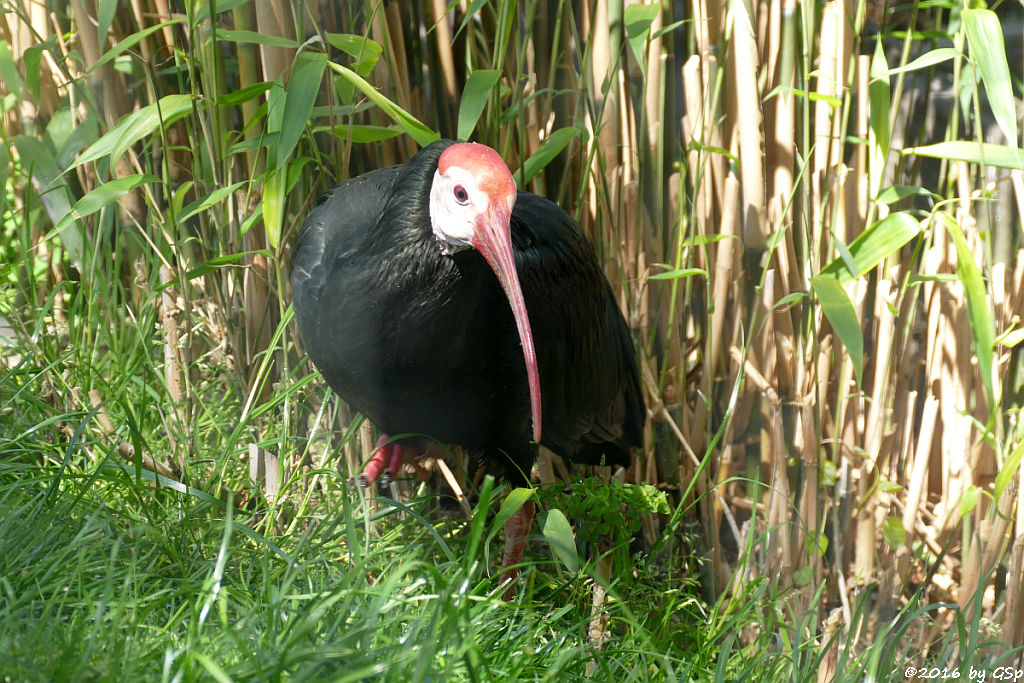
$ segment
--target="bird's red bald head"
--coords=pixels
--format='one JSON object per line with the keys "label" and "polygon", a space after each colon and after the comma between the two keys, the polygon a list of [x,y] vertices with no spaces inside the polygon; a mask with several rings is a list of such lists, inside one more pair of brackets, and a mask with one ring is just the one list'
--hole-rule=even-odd
{"label": "bird's red bald head", "polygon": [[460,168],[470,173],[476,180],[477,187],[487,193],[493,201],[513,202],[516,194],[516,185],[511,173],[502,158],[496,151],[485,145],[477,143],[457,143],[445,148],[438,161],[438,170],[443,175],[452,167]]}

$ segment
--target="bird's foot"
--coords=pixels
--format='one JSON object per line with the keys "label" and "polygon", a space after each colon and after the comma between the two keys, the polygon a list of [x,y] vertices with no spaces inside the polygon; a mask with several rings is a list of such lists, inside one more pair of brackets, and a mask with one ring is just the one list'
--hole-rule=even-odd
{"label": "bird's foot", "polygon": [[511,601],[515,596],[515,590],[512,582],[519,574],[518,564],[522,562],[527,539],[531,530],[536,510],[535,503],[531,500],[527,500],[505,523],[504,527],[505,541],[505,549],[501,565],[502,573],[501,581],[508,582],[504,598]]}
{"label": "bird's foot", "polygon": [[413,448],[399,443],[388,443],[389,435],[381,435],[376,446],[376,452],[367,462],[359,478],[360,487],[366,488],[379,478],[382,484],[388,484],[396,478],[403,463],[411,465],[416,471],[421,480],[429,480],[429,472],[415,460],[415,452]]}

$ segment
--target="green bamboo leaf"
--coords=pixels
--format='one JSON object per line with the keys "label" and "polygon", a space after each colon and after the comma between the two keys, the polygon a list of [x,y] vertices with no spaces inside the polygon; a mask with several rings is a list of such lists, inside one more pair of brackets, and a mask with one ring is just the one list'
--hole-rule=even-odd
{"label": "green bamboo leaf", "polygon": [[[18,152],[22,166],[30,175],[40,197],[47,215],[56,226],[72,209],[73,196],[68,183],[58,167],[52,149],[38,138],[19,134],[14,140],[14,145]],[[84,243],[80,230],[69,229],[61,233],[61,240],[74,261],[80,263],[83,256]]]}
{"label": "green bamboo leaf", "polygon": [[958,223],[946,213],[939,213],[955,245],[957,254],[957,275],[963,285],[967,303],[969,324],[975,346],[979,372],[987,394],[989,410],[994,412],[999,403],[998,384],[994,379],[994,345],[995,331],[984,279]]}
{"label": "green bamboo leaf", "polygon": [[48,240],[55,234],[68,228],[75,221],[90,215],[115,202],[130,191],[143,184],[159,182],[159,178],[149,174],[134,174],[129,176],[114,179],[100,185],[85,195],[75,203],[70,212],[62,218],[53,230],[48,233],[44,239]]}
{"label": "green bamboo leaf", "polygon": [[25,83],[30,95],[34,101],[39,102],[41,98],[41,81],[42,73],[41,62],[43,50],[43,45],[38,44],[32,46],[25,50],[22,56],[22,62],[25,73]]}
{"label": "green bamboo leaf", "polygon": [[269,244],[275,249],[279,245],[283,222],[284,210],[286,200],[287,168],[267,169],[263,190],[262,205],[263,220]]}
{"label": "green bamboo leaf", "polygon": [[977,505],[979,499],[980,489],[975,485],[971,485],[965,490],[960,503],[960,513],[962,517],[966,517]]}
{"label": "green bamboo leaf", "polygon": [[673,280],[696,276],[706,276],[706,271],[699,268],[682,268],[647,276],[651,280]]}
{"label": "green bamboo leaf", "polygon": [[273,82],[259,82],[248,86],[222,95],[218,100],[218,104],[225,106],[237,106],[256,98],[263,94],[273,86]]}
{"label": "green bamboo leaf", "polygon": [[347,139],[351,138],[352,142],[357,143],[375,142],[392,138],[402,135],[403,131],[400,128],[385,126],[354,124],[350,125],[346,124],[335,126],[333,130],[336,136],[342,139]]}
{"label": "green bamboo leaf", "polygon": [[394,120],[421,146],[425,146],[439,139],[439,135],[396,104],[384,96],[358,74],[347,68],[330,61],[327,65],[353,85],[384,112]]}
{"label": "green bamboo leaf", "polygon": [[543,142],[536,152],[525,162],[523,166],[513,174],[519,187],[523,187],[528,183],[562,151],[569,143],[573,139],[582,134],[581,129],[574,127],[565,127],[555,131],[547,138]]}
{"label": "green bamboo leaf", "polygon": [[276,158],[278,170],[286,163],[294,150],[311,114],[322,80],[328,57],[322,52],[307,51],[300,52],[296,59],[289,82],[285,98],[280,134],[277,143]]}
{"label": "green bamboo leaf", "polygon": [[271,35],[249,30],[222,29],[218,28],[216,32],[216,36],[218,41],[246,44],[258,44],[273,47],[296,49],[301,45],[298,41],[275,35]]}
{"label": "green bamboo leaf", "polygon": [[926,146],[905,148],[902,153],[939,158],[957,160],[1009,169],[1024,170],[1024,150],[995,143],[982,143],[966,141],[949,141]]}
{"label": "green bamboo leaf", "polygon": [[73,168],[109,155],[112,166],[128,148],[136,142],[155,131],[161,124],[169,125],[192,111],[192,97],[187,94],[173,94],[164,97],[124,117],[109,131],[87,149],[74,163]]}
{"label": "green bamboo leaf", "polygon": [[368,76],[382,54],[382,48],[380,44],[363,36],[352,34],[327,33],[325,37],[328,43],[352,56],[356,61],[356,72],[363,77]]}
{"label": "green bamboo leaf", "polygon": [[850,268],[848,259],[840,257],[832,261],[823,269],[821,274],[834,277],[842,284],[862,276],[874,268],[885,258],[904,246],[921,232],[921,226],[918,220],[906,212],[896,212],[877,222],[863,232],[848,246],[849,256],[856,264],[856,272]]}
{"label": "green bamboo leaf", "polygon": [[0,40],[0,79],[7,87],[17,100],[21,100],[21,81],[14,58],[8,43],[4,40]]}
{"label": "green bamboo leaf", "polygon": [[92,72],[100,67],[136,45],[150,35],[167,27],[185,21],[185,16],[180,17],[161,23],[155,25],[134,33],[123,39],[119,40],[108,50],[93,64],[89,65],[88,72]]}
{"label": "green bamboo leaf", "polygon": [[221,201],[225,197],[249,181],[240,181],[227,187],[219,188],[202,198],[193,202],[183,209],[181,213],[176,217],[179,222],[184,222],[196,214],[207,209]]}
{"label": "green bamboo leaf", "polygon": [[901,67],[890,68],[888,72],[890,76],[905,72],[926,68],[961,56],[961,51],[951,47],[933,49]]}
{"label": "green bamboo leaf", "polygon": [[462,94],[458,118],[457,135],[459,139],[469,140],[484,109],[491,90],[497,83],[501,74],[499,70],[487,70],[481,69],[473,72],[468,78]]}
{"label": "green bamboo leaf", "polygon": [[900,518],[892,516],[884,521],[881,527],[881,531],[883,538],[891,548],[896,549],[905,545],[906,541],[906,531]]}
{"label": "green bamboo leaf", "polygon": [[1017,142],[1017,116],[1010,75],[1006,57],[1004,37],[998,16],[993,11],[984,9],[964,9],[961,14],[970,50],[971,58],[978,66],[994,116],[1008,143],[1015,148]]}
{"label": "green bamboo leaf", "polygon": [[533,494],[533,489],[520,487],[512,490],[505,498],[499,511],[492,522],[492,529],[488,537],[488,542],[502,529],[504,525],[526,502]]}
{"label": "green bamboo leaf", "polygon": [[938,198],[938,195],[922,187],[914,186],[895,185],[887,188],[881,191],[875,201],[886,205],[890,205],[907,197],[920,195]]}
{"label": "green bamboo leaf", "polygon": [[811,278],[812,288],[821,305],[823,312],[851,357],[858,386],[862,383],[863,365],[863,334],[853,305],[838,279],[829,275],[824,274]]}
{"label": "green bamboo leaf", "polygon": [[994,492],[996,502],[1009,485],[1014,476],[1017,472],[1024,457],[1024,441],[1021,441],[1010,454],[995,477]]}
{"label": "green bamboo leaf", "polygon": [[543,535],[559,559],[570,572],[577,572],[580,566],[579,557],[572,528],[565,516],[560,510],[552,509],[547,512],[543,530]]}
{"label": "green bamboo leaf", "polygon": [[890,91],[889,72],[881,40],[876,42],[875,52],[871,62],[868,94],[870,111],[869,122],[869,193],[871,197],[877,196],[880,191],[890,145],[891,134],[889,126],[890,110]]}
{"label": "green bamboo leaf", "polygon": [[646,61],[644,57],[644,47],[649,38],[651,26],[661,9],[660,3],[650,4],[632,4],[626,7],[623,16],[629,44],[642,71],[646,74]]}
{"label": "green bamboo leaf", "polygon": [[106,44],[107,35],[117,9],[118,0],[100,0],[97,15],[97,44],[102,47]]}

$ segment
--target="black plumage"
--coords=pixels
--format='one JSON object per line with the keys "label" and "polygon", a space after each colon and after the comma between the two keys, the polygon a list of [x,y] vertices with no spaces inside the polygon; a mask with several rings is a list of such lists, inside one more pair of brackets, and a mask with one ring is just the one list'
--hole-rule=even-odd
{"label": "black plumage", "polygon": [[[388,434],[422,434],[480,455],[487,467],[519,486],[526,482],[537,452],[531,436],[531,406],[521,343],[509,303],[491,267],[474,248],[443,255],[430,226],[429,209],[431,185],[441,152],[453,142],[441,141],[426,147],[405,164],[368,173],[343,183],[327,193],[302,226],[293,253],[291,280],[296,320],[308,354],[333,390]],[[542,444],[573,462],[628,465],[630,447],[640,446],[645,415],[630,333],[592,248],[573,219],[548,199],[520,190],[510,219],[515,264],[533,333],[542,399]]]}

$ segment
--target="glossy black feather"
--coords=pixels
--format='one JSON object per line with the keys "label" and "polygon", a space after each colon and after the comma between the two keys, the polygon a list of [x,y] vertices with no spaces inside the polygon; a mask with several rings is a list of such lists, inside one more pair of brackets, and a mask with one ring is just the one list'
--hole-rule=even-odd
{"label": "glossy black feather", "polygon": [[[440,152],[452,142],[442,141],[426,148],[405,164],[366,174],[333,188],[305,221],[296,241],[291,276],[296,317],[304,345],[331,388],[388,434],[423,434],[482,455],[488,464],[516,483],[524,482],[537,452],[531,443],[530,404],[523,357],[512,313],[495,275],[475,249],[443,256],[430,229],[428,195]],[[542,396],[542,444],[576,462],[628,464],[629,449],[641,444],[644,411],[630,333],[591,247],[573,220],[555,204],[532,193],[518,192],[511,225],[516,264],[537,350]]]}

